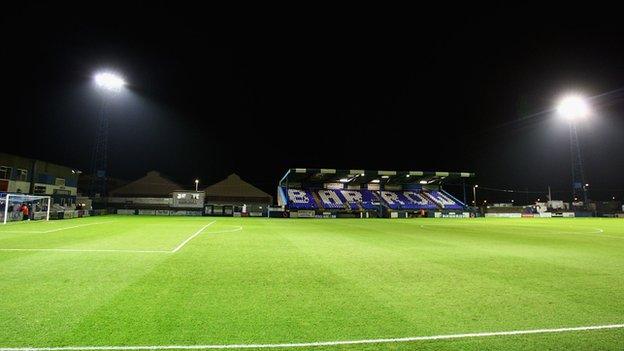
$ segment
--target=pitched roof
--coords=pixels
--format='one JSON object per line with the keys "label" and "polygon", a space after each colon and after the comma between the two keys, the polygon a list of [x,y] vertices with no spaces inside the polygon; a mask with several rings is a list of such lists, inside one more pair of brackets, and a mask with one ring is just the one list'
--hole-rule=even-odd
{"label": "pitched roof", "polygon": [[127,196],[162,197],[167,197],[174,191],[183,189],[180,185],[163,176],[159,172],[153,171],[149,171],[147,175],[139,179],[129,183],[110,192],[110,196],[116,196],[120,197]]}
{"label": "pitched roof", "polygon": [[247,198],[272,198],[272,196],[259,189],[243,180],[237,174],[230,174],[227,178],[204,189],[206,197],[218,197],[222,198],[226,197]]}

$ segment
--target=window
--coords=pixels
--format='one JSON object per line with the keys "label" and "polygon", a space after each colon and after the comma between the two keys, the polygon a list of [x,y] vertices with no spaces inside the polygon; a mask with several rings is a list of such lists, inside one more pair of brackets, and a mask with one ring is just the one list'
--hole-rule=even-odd
{"label": "window", "polygon": [[0,179],[9,180],[11,176],[12,167],[1,166],[0,167]]}
{"label": "window", "polygon": [[28,179],[28,171],[24,169],[17,169],[17,180],[22,181],[27,181]]}
{"label": "window", "polygon": [[56,178],[55,181],[55,185],[58,186],[65,186],[65,179],[63,178]]}

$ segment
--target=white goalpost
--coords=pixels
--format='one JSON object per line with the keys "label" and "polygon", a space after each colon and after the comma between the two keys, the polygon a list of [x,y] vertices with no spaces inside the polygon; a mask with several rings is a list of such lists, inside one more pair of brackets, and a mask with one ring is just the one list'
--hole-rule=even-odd
{"label": "white goalpost", "polygon": [[1,223],[4,224],[11,222],[26,220],[44,220],[48,221],[50,217],[51,201],[51,196],[41,196],[21,194],[7,194],[3,197],[0,197],[0,209]]}

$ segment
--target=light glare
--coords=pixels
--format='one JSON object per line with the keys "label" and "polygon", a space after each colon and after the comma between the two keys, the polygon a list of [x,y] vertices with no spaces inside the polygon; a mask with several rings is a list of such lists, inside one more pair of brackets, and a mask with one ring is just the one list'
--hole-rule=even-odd
{"label": "light glare", "polygon": [[589,106],[584,98],[578,95],[571,95],[563,98],[560,102],[557,108],[558,114],[567,119],[571,121],[577,120],[588,116],[590,112]]}
{"label": "light glare", "polygon": [[112,91],[120,91],[124,87],[126,83],[122,77],[113,73],[109,72],[102,72],[95,75],[94,79],[97,86],[104,89]]}

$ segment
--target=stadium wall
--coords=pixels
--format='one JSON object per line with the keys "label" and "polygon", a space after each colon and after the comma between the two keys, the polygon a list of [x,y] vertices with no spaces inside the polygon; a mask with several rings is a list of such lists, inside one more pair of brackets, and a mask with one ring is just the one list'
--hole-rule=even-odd
{"label": "stadium wall", "polygon": [[53,204],[65,206],[73,206],[77,192],[77,188],[79,173],[70,167],[63,166],[44,161],[4,153],[0,153],[0,192],[17,193],[51,196]]}

